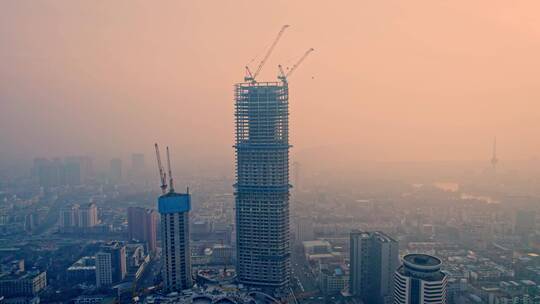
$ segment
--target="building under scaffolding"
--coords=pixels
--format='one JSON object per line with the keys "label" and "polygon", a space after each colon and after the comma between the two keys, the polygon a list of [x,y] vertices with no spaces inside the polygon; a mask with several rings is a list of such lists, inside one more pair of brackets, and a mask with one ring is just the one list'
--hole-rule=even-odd
{"label": "building under scaffolding", "polygon": [[272,287],[283,287],[288,286],[291,268],[290,261],[289,212],[289,160],[288,121],[289,115],[287,82],[252,82],[235,84],[236,152],[236,220],[237,242],[237,275],[239,282],[250,285]]}

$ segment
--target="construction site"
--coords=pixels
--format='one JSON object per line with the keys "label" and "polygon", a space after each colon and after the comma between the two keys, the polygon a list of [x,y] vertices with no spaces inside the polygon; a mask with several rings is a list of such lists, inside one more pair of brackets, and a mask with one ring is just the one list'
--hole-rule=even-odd
{"label": "construction site", "polygon": [[288,79],[314,49],[310,47],[291,68],[285,69],[279,64],[277,81],[257,81],[258,77],[289,25],[284,25],[280,30],[254,71],[246,64],[244,82],[235,85],[235,113],[236,135],[235,147],[236,163],[235,203],[236,207],[236,264],[237,282],[269,292],[280,298],[289,298],[293,293],[290,287],[292,280],[289,210],[290,185],[289,179],[289,92]]}

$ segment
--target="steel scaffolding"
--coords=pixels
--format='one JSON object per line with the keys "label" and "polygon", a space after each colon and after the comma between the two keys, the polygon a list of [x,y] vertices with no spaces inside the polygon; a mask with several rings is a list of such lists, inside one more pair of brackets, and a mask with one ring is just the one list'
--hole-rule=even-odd
{"label": "steel scaffolding", "polygon": [[289,161],[288,120],[289,116],[288,101],[288,86],[286,82],[251,82],[237,84],[235,88],[236,152],[236,192],[237,270],[240,283],[273,287],[283,287],[289,283],[290,269],[289,202]]}

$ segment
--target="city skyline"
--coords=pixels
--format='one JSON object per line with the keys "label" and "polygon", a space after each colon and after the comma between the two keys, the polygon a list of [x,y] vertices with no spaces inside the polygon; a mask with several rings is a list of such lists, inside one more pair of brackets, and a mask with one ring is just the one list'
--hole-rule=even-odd
{"label": "city skyline", "polygon": [[[540,3],[493,0],[437,2],[429,0],[381,2],[344,1],[340,3],[297,1],[253,2],[233,0],[227,2],[122,0],[109,2],[55,0],[0,2],[0,61],[0,304],[70,303],[203,304],[540,304],[540,109],[538,83],[540,19],[536,18]],[[158,142],[167,142],[163,159]]]}

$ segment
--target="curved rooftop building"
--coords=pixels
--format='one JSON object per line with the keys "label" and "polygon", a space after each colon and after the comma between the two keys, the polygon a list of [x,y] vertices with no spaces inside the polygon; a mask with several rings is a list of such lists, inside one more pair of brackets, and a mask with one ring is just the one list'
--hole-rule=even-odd
{"label": "curved rooftop building", "polygon": [[439,258],[425,254],[409,254],[403,257],[403,265],[396,270],[394,278],[394,304],[446,304],[447,275],[441,271],[442,262]]}

